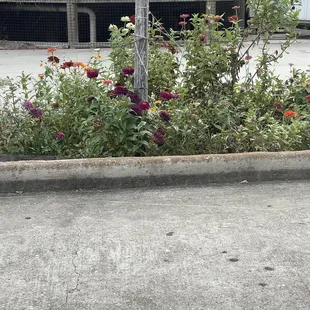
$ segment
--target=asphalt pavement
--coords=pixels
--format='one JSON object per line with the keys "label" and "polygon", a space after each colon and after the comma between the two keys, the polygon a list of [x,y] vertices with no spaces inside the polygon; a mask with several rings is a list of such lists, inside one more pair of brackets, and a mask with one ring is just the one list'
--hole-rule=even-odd
{"label": "asphalt pavement", "polygon": [[169,310],[251,310],[257,309],[272,310],[308,310],[310,306],[310,201],[309,181],[221,184],[198,187],[170,187],[146,189],[33,193],[23,194],[0,194],[0,309],[7,310],[85,310]]}

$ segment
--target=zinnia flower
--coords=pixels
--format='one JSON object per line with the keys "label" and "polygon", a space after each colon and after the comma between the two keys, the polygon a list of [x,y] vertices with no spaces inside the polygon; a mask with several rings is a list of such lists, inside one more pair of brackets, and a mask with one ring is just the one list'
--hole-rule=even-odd
{"label": "zinnia flower", "polygon": [[282,104],[278,102],[274,102],[273,104],[276,109],[278,110],[282,110],[283,109],[283,105]]}
{"label": "zinnia flower", "polygon": [[75,67],[79,67],[84,68],[88,66],[84,63],[82,62],[81,62],[74,62],[73,65]]}
{"label": "zinnia flower", "polygon": [[212,19],[213,21],[218,22],[222,20],[223,19],[222,16],[218,15],[215,15]]}
{"label": "zinnia flower", "polygon": [[181,19],[185,19],[189,17],[189,14],[181,14],[180,17]]}
{"label": "zinnia flower", "polygon": [[74,64],[72,61],[67,61],[69,62],[65,62],[59,67],[62,69],[66,69],[71,67],[75,65]]}
{"label": "zinnia flower", "polygon": [[200,34],[199,36],[199,40],[202,42],[206,41],[207,37],[207,35],[205,34]]}
{"label": "zinnia flower", "polygon": [[128,89],[124,86],[116,86],[113,91],[113,94],[116,95],[127,95],[128,93]]}
{"label": "zinnia flower", "polygon": [[152,136],[152,141],[156,144],[160,146],[164,144],[164,133],[162,131],[158,130],[154,132]]}
{"label": "zinnia flower", "polygon": [[104,80],[103,83],[105,85],[109,85],[113,83],[113,81],[111,80]]}
{"label": "zinnia flower", "polygon": [[129,76],[134,74],[134,68],[132,67],[129,67],[122,69],[122,71],[125,76]]}
{"label": "zinnia flower", "polygon": [[47,53],[49,54],[55,52],[56,50],[56,48],[55,47],[51,47],[47,49]]}
{"label": "zinnia flower", "polygon": [[150,107],[150,106],[149,102],[145,101],[143,101],[138,104],[138,105],[141,111],[144,111],[149,109]]}
{"label": "zinnia flower", "polygon": [[30,114],[35,118],[41,118],[43,115],[43,110],[40,108],[34,108],[30,110]]}
{"label": "zinnia flower", "polygon": [[166,111],[162,110],[164,111],[161,111],[159,115],[161,119],[165,122],[169,122],[170,120],[170,114]]}
{"label": "zinnia flower", "polygon": [[248,55],[247,55],[243,58],[247,61],[248,61],[252,59],[252,56]]}
{"label": "zinnia flower", "polygon": [[87,73],[87,77],[90,78],[94,78],[98,77],[99,74],[98,71],[94,70],[88,70]]}
{"label": "zinnia flower", "polygon": [[168,101],[168,100],[175,99],[179,98],[179,94],[175,93],[165,92],[161,92],[160,95],[161,99]]}
{"label": "zinnia flower", "polygon": [[54,56],[50,56],[46,59],[48,59],[48,62],[52,62],[59,63],[60,59],[58,57]]}
{"label": "zinnia flower", "polygon": [[90,104],[95,98],[94,96],[91,96],[87,98],[87,100]]}
{"label": "zinnia flower", "polygon": [[141,100],[138,94],[135,93],[131,91],[128,91],[127,94],[125,94],[129,99],[130,97],[131,102],[134,103],[138,104]]}
{"label": "zinnia flower", "polygon": [[141,111],[141,107],[137,104],[135,104],[131,106],[131,110],[133,113],[133,114],[137,115],[141,115],[142,109]]}
{"label": "zinnia flower", "polygon": [[237,15],[233,15],[229,17],[228,16],[228,21],[232,23],[236,23],[240,20],[239,19]]}
{"label": "zinnia flower", "polygon": [[65,134],[64,133],[59,131],[59,132],[56,133],[56,140],[61,141],[59,140],[64,140],[65,136]]}
{"label": "zinnia flower", "polygon": [[286,110],[288,111],[284,112],[284,116],[289,118],[294,117],[298,116],[297,115],[294,111],[290,110]]}
{"label": "zinnia flower", "polygon": [[135,24],[135,15],[131,15],[129,18],[131,23],[134,24]]}
{"label": "zinnia flower", "polygon": [[309,93],[306,97],[305,95],[306,100],[309,101],[310,101],[310,95]]}
{"label": "zinnia flower", "polygon": [[23,105],[26,110],[29,111],[33,109],[34,107],[33,103],[29,101],[24,101]]}
{"label": "zinnia flower", "polygon": [[233,6],[232,8],[233,10],[240,9],[240,6]]}
{"label": "zinnia flower", "polygon": [[180,20],[179,25],[186,25],[188,23],[185,21],[181,21]]}

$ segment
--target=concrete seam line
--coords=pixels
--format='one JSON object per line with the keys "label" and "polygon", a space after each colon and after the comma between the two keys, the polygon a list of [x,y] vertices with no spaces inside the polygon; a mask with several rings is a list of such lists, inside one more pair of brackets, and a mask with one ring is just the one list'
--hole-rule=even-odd
{"label": "concrete seam line", "polygon": [[94,158],[90,159],[55,160],[49,161],[28,161],[4,162],[0,163],[0,182],[4,182],[38,180],[63,180],[75,178],[84,179],[95,178],[93,179],[107,178],[112,179],[156,176],[183,175],[208,175],[222,174],[251,171],[262,172],[288,170],[310,170],[310,151],[300,151],[298,152],[260,153],[225,154],[182,156],[154,157]]}

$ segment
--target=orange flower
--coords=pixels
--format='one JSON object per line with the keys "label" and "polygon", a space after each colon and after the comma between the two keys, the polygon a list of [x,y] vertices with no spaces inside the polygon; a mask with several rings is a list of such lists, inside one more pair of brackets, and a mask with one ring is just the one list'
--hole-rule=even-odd
{"label": "orange flower", "polygon": [[236,23],[240,20],[239,19],[237,15],[233,15],[229,17],[228,16],[228,21],[232,23]]}
{"label": "orange flower", "polygon": [[306,97],[305,95],[306,100],[309,101],[310,101],[310,95],[309,93]]}
{"label": "orange flower", "polygon": [[125,101],[123,100],[119,100],[120,103],[125,103]]}
{"label": "orange flower", "polygon": [[46,76],[43,74],[38,74],[38,76],[41,80],[42,79]]}
{"label": "orange flower", "polygon": [[82,62],[74,62],[73,65],[74,67],[78,67],[85,68],[88,66]]}
{"label": "orange flower", "polygon": [[49,54],[55,52],[56,50],[56,48],[55,47],[51,47],[47,49],[47,53]]}
{"label": "orange flower", "polygon": [[44,64],[41,60],[40,65],[41,68]]}
{"label": "orange flower", "polygon": [[88,66],[84,67],[84,70],[86,71],[90,71],[94,70],[90,67],[86,67]]}
{"label": "orange flower", "polygon": [[297,117],[298,116],[296,112],[295,114],[295,112],[291,110],[286,110],[288,111],[284,112],[284,116],[291,118],[292,117]]}

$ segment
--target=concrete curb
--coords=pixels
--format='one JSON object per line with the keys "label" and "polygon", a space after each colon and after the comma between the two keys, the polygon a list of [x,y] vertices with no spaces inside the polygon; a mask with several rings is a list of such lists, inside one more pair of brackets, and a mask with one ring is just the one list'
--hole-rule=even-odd
{"label": "concrete curb", "polygon": [[301,151],[299,152],[259,153],[184,156],[158,157],[81,159],[69,160],[32,161],[0,162],[0,192],[26,192],[60,190],[96,189],[114,189],[153,186],[178,185],[199,185],[211,183],[238,182],[245,180],[249,182],[260,181],[310,179],[310,151]]}

